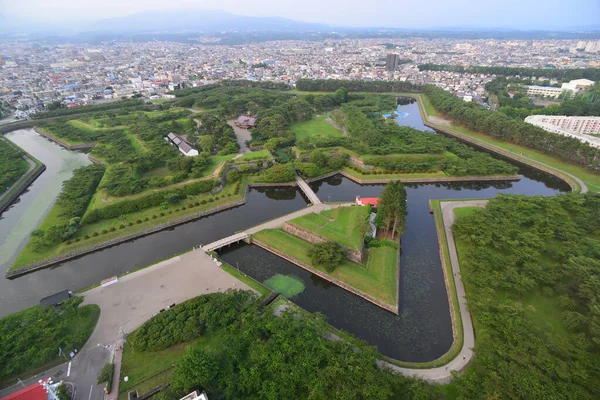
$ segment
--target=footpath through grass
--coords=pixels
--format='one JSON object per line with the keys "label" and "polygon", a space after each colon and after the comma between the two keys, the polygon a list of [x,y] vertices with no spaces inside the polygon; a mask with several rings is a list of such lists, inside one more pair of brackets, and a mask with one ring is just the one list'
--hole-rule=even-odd
{"label": "footpath through grass", "polygon": [[352,249],[360,250],[363,242],[363,238],[368,226],[369,209],[366,207],[340,207],[331,210],[327,210],[318,214],[312,213],[303,216],[289,221],[291,224],[296,225]]}
{"label": "footpath through grass", "polygon": [[397,303],[398,279],[398,264],[397,249],[389,247],[369,248],[367,254],[367,259],[361,264],[354,263],[346,259],[331,273],[327,272],[324,267],[313,265],[308,254],[312,244],[278,229],[270,229],[255,233],[254,238],[272,247],[345,283],[386,303],[395,307]]}
{"label": "footpath through grass", "polygon": [[319,115],[310,120],[290,125],[290,130],[296,134],[296,140],[300,140],[306,138],[312,139],[313,138],[339,137],[343,136],[343,132],[333,126],[326,121],[328,115]]}

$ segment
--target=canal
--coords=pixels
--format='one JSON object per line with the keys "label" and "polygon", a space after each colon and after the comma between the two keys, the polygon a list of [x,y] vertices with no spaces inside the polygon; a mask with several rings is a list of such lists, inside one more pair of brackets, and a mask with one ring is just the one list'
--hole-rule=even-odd
{"label": "canal", "polygon": [[[526,167],[521,167],[522,180],[518,182],[499,182],[407,185],[408,201],[408,213],[406,227],[402,240],[402,253],[400,261],[400,316],[395,316],[255,246],[239,245],[224,251],[222,256],[226,261],[259,280],[263,281],[278,273],[295,275],[304,281],[306,290],[291,300],[309,311],[324,313],[333,326],[350,332],[376,346],[385,355],[407,361],[428,361],[437,358],[448,350],[453,340],[446,293],[440,262],[434,221],[428,210],[428,199],[469,198],[489,198],[501,193],[547,196],[570,190],[567,184],[551,176]],[[64,289],[74,290],[96,283],[109,276],[121,274],[164,259],[200,244],[208,243],[240,230],[305,207],[306,201],[296,188],[263,188],[250,190],[245,205],[119,245],[10,281],[0,277],[0,317],[35,304],[43,297]],[[384,185],[359,185],[339,175],[310,184],[322,201],[353,201],[356,196],[378,196]],[[397,119],[398,123],[424,130],[416,102],[398,105],[398,110],[409,115]],[[27,143],[19,143],[25,150],[31,152]],[[417,121],[409,120],[409,116],[416,116]]]}

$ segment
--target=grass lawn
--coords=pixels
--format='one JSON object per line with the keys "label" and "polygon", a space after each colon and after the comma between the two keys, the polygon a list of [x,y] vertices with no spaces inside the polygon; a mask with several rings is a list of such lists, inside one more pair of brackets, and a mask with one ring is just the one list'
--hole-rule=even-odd
{"label": "grass lawn", "polygon": [[[223,191],[216,195],[221,198],[217,199],[209,193],[205,193],[189,197],[178,204],[169,206],[166,210],[159,206],[146,209],[140,212],[128,214],[120,218],[107,219],[91,224],[83,225],[71,240],[71,245],[64,242],[52,247],[48,247],[36,252],[29,243],[22,250],[9,270],[14,270],[33,263],[43,261],[53,257],[59,256],[113,239],[139,232],[157,225],[169,222],[223,205],[241,200],[245,192],[246,185],[243,181],[237,196],[233,194],[234,184],[227,185]],[[47,216],[42,222],[38,229],[46,229],[60,221],[59,214],[61,209],[55,204]],[[195,202],[200,202],[205,199],[208,203],[190,208],[186,206]],[[102,230],[108,231],[103,235]],[[166,214],[160,217],[160,213]],[[138,225],[137,220],[142,221]],[[98,236],[92,236],[95,232]],[[213,199],[212,203],[207,201]],[[125,228],[120,228],[121,224]],[[84,239],[87,234],[88,239]],[[132,225],[128,226],[131,221]]]}
{"label": "grass lawn", "polygon": [[267,295],[272,291],[268,287],[257,281],[230,265],[226,263],[222,260],[219,260],[223,263],[221,269],[228,273],[239,280],[243,282],[249,286],[253,289],[260,293],[261,297]]}
{"label": "grass lawn", "polygon": [[206,177],[212,175],[217,169],[221,163],[230,160],[234,158],[237,154],[227,154],[229,155],[217,156],[219,155],[214,156],[210,156],[209,161],[207,165],[203,171],[204,176]]}
{"label": "grass lawn", "polygon": [[303,216],[289,221],[290,223],[315,233],[319,235],[353,249],[360,250],[362,246],[364,234],[367,230],[368,224],[367,220],[369,211],[367,207],[341,207],[330,210],[326,210],[318,214],[312,213]]}
{"label": "grass lawn", "polygon": [[312,265],[310,258],[307,254],[312,245],[305,241],[281,230],[271,229],[255,233],[254,238],[307,264],[357,289],[393,306],[397,306],[398,276],[398,250],[390,247],[372,248],[368,250],[367,260],[361,264],[357,264],[345,259],[332,273],[328,273],[323,267]]}
{"label": "grass lawn", "polygon": [[327,115],[320,115],[308,121],[298,123],[290,125],[290,130],[295,133],[297,141],[305,138],[318,138],[335,136],[339,137],[344,136],[342,132],[334,127],[326,121]]}
{"label": "grass lawn", "polygon": [[477,212],[482,209],[479,207],[459,207],[461,208],[456,208],[454,209],[454,213],[457,218],[470,215]]}
{"label": "grass lawn", "polygon": [[150,100],[150,102],[155,104],[159,104],[171,101],[171,99],[165,98],[158,98],[160,99],[156,99]]}
{"label": "grass lawn", "polygon": [[155,168],[142,174],[142,178],[167,177],[170,173],[170,172],[167,166],[163,166],[161,167]]}
{"label": "grass lawn", "polygon": [[[94,125],[91,125],[81,120],[76,119],[74,120],[69,120],[68,123],[77,128],[84,130],[93,132],[100,131],[104,131],[124,129],[127,127],[123,125],[122,125],[111,127],[106,127],[102,128],[98,126]],[[95,123],[99,124],[98,122]]]}
{"label": "grass lawn", "polygon": [[430,101],[426,96],[418,95],[420,97],[427,114],[427,115],[432,116],[439,116],[439,114],[435,108],[432,105]]}
{"label": "grass lawn", "polygon": [[[348,167],[345,167],[341,170],[346,173],[359,179],[367,181],[370,180],[391,179],[395,180],[410,179],[433,178],[447,178],[448,176],[444,171],[438,171],[430,173],[405,173],[383,174],[364,174],[360,172],[354,170]],[[384,169],[376,168],[372,171],[384,171]]]}
{"label": "grass lawn", "polygon": [[272,277],[266,280],[264,284],[275,291],[281,294],[287,298],[291,298],[301,293],[305,290],[305,286],[301,280],[294,276],[288,275],[277,274]]}
{"label": "grass lawn", "polygon": [[262,160],[271,159],[273,158],[271,154],[268,150],[264,149],[263,150],[246,153],[240,157],[236,158],[233,162],[243,162],[255,160]]}

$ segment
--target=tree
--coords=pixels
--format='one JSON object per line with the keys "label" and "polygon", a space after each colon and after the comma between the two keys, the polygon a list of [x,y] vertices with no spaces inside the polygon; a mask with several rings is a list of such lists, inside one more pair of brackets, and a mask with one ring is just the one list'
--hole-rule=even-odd
{"label": "tree", "polygon": [[344,257],[344,251],[341,245],[335,242],[328,241],[323,243],[313,245],[309,250],[308,254],[314,264],[319,266],[323,266],[330,273],[334,271],[337,266],[341,263]]}
{"label": "tree", "polygon": [[208,135],[203,135],[199,137],[198,142],[198,146],[203,150],[201,151],[205,152],[209,154],[212,154],[214,143],[212,136]]}
{"label": "tree", "polygon": [[387,230],[392,230],[392,238],[395,236],[396,230],[402,226],[407,212],[407,197],[405,188],[400,181],[391,181],[382,192],[377,209],[377,214],[375,222],[379,227],[383,227]]}
{"label": "tree", "polygon": [[214,390],[217,386],[220,373],[219,363],[215,356],[201,348],[196,346],[190,348],[180,362],[177,363],[174,378],[170,383],[174,388],[181,389],[187,392],[194,388],[198,387],[209,390]]}

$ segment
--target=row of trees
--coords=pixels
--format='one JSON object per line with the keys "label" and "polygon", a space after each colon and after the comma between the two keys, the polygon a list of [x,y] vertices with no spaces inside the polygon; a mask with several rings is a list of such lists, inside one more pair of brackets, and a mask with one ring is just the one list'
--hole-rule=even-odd
{"label": "row of trees", "polygon": [[506,141],[526,146],[561,158],[568,161],[600,172],[600,149],[595,148],[574,138],[551,133],[527,123],[513,119],[501,113],[494,112],[481,107],[473,103],[467,103],[459,99],[450,93],[434,86],[425,86],[424,91],[433,105],[437,110],[470,129],[488,134]]}
{"label": "row of trees", "polygon": [[114,102],[110,102],[97,105],[91,105],[72,108],[60,108],[50,111],[34,114],[31,118],[37,119],[54,117],[65,116],[69,116],[78,114],[116,109],[122,109],[126,108],[131,109],[140,109],[144,108],[144,100],[138,99],[131,99]]}
{"label": "row of trees", "polygon": [[380,228],[384,228],[388,233],[391,229],[391,235],[392,239],[395,237],[397,232],[401,234],[404,224],[406,216],[408,212],[407,207],[407,194],[403,184],[399,181],[393,181],[388,183],[382,192],[380,198],[377,208],[377,212],[375,220],[375,224]]}
{"label": "row of trees", "polygon": [[420,71],[428,70],[435,71],[466,72],[481,74],[499,75],[508,76],[537,77],[554,78],[563,81],[568,81],[578,79],[587,79],[595,81],[600,81],[600,68],[568,69],[553,69],[537,68],[517,67],[495,66],[481,66],[473,65],[466,68],[460,65],[434,64],[422,64],[418,66]]}
{"label": "row of trees", "polygon": [[97,164],[92,164],[74,170],[72,178],[63,183],[62,190],[56,202],[60,207],[60,216],[67,219],[83,216],[105,172],[105,167]]}
{"label": "row of trees", "polygon": [[416,91],[419,87],[409,82],[395,81],[370,81],[350,80],[328,79],[303,79],[297,79],[296,88],[300,91],[310,91],[333,92],[341,88],[344,88],[351,92],[399,92]]}
{"label": "row of trees", "polygon": [[23,158],[23,152],[13,145],[2,138],[0,138],[0,194],[4,193],[7,189],[17,181],[28,169],[28,163]]}
{"label": "row of trees", "polygon": [[596,194],[568,194],[555,197],[498,196],[490,201],[485,209],[458,219],[453,228],[460,252],[462,277],[476,328],[476,356],[470,365],[452,385],[460,398],[545,399],[600,399],[600,277],[600,244],[596,239],[600,233],[600,196]]}

